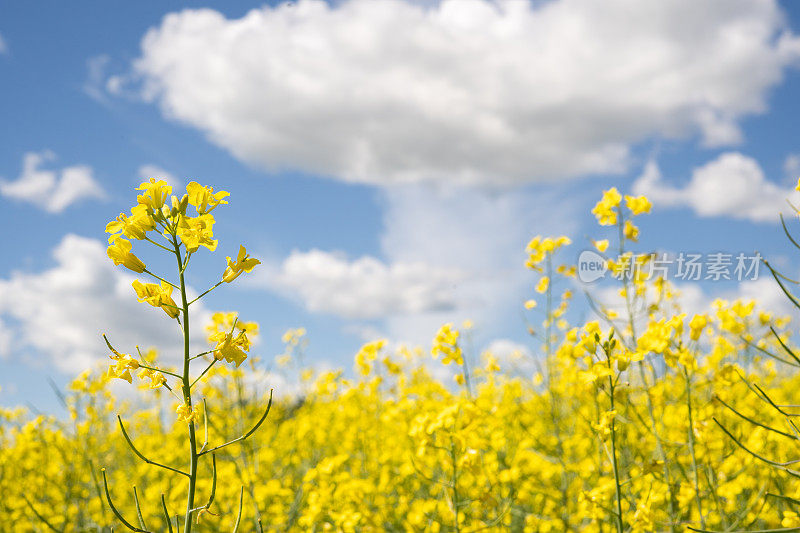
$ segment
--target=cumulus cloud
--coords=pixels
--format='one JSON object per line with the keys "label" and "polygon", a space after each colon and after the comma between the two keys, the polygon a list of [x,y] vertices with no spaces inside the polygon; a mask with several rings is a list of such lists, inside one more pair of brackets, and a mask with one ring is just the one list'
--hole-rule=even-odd
{"label": "cumulus cloud", "polygon": [[265,279],[274,289],[297,295],[309,311],[330,313],[350,318],[370,319],[390,315],[452,309],[455,304],[453,288],[463,275],[456,270],[431,267],[422,262],[398,263],[387,264],[373,257],[365,256],[352,260],[342,254],[315,250],[305,252],[295,251],[283,261],[277,272],[268,273]]}
{"label": "cumulus cloud", "polygon": [[[162,310],[137,302],[131,283],[134,278],[111,263],[106,256],[104,243],[72,234],[65,236],[53,252],[54,266],[41,272],[14,272],[0,283],[0,356],[22,353],[34,353],[41,364],[52,365],[65,373],[74,375],[107,356],[107,349],[100,335],[105,332],[119,350],[131,353],[137,344],[143,349],[153,346],[160,348],[163,359],[174,364],[182,353],[182,335],[174,322],[167,319]],[[208,318],[208,313],[198,301],[197,315],[200,324]],[[194,328],[193,341],[204,346],[202,328]]]}
{"label": "cumulus cloud", "polygon": [[728,152],[705,164],[694,169],[689,183],[684,188],[674,187],[666,183],[657,164],[653,161],[648,162],[643,173],[635,182],[633,188],[635,194],[643,194],[648,196],[654,204],[666,207],[689,207],[701,217],[723,216],[760,222],[776,222],[780,211],[784,206],[787,198],[797,200],[798,196],[796,192],[779,186],[766,179],[763,171],[756,160],[737,152]]}
{"label": "cumulus cloud", "polygon": [[[391,337],[411,344],[428,343],[438,327],[444,322],[471,319],[476,325],[476,331],[507,335],[526,329],[522,314],[522,304],[532,293],[532,275],[524,266],[526,244],[535,234],[575,236],[580,218],[576,211],[590,199],[581,192],[563,188],[528,190],[503,190],[488,192],[473,188],[437,189],[423,185],[390,188],[385,193],[384,233],[381,237],[381,249],[389,262],[425,261],[430,265],[442,268],[456,268],[465,272],[465,277],[456,287],[457,305],[454,310],[443,313],[432,312],[389,317],[386,327]],[[573,259],[568,248],[565,252],[565,262]],[[487,342],[492,339],[478,339]]]}
{"label": "cumulus cloud", "polygon": [[[443,322],[471,319],[484,330],[525,327],[519,317],[531,278],[523,265],[526,244],[534,234],[568,234],[575,231],[578,218],[558,191],[497,191],[490,193],[472,188],[438,189],[422,185],[389,188],[383,191],[382,202],[385,206],[384,225],[379,255],[348,258],[342,253],[317,250],[294,252],[284,260],[275,260],[251,277],[254,284],[300,301],[309,311],[328,313],[351,319],[384,319],[379,327],[383,336],[413,345],[427,342]],[[375,324],[353,323],[346,330],[360,337],[365,330],[370,338],[376,335]]]}
{"label": "cumulus cloud", "polygon": [[184,187],[182,181],[180,180],[171,173],[156,165],[150,164],[146,164],[139,167],[137,171],[137,176],[139,180],[146,181],[152,178],[166,181],[173,189],[173,194]]}
{"label": "cumulus cloud", "polygon": [[40,167],[44,164],[55,159],[55,155],[50,151],[36,153],[32,152],[26,153],[23,159],[23,165],[22,172],[15,181],[0,181],[0,195],[5,197],[30,203],[51,213],[60,213],[73,204],[88,198],[101,199],[105,197],[105,192],[93,176],[93,171],[91,167],[83,165],[65,167],[59,170],[47,170]]}
{"label": "cumulus cloud", "polygon": [[158,103],[166,116],[204,131],[208,139],[243,160],[273,170],[292,168],[354,182],[376,183],[441,182],[508,184],[626,170],[631,146],[652,137],[683,138],[699,134],[708,146],[740,141],[739,119],[764,110],[767,91],[781,81],[784,69],[800,56],[800,41],[786,27],[777,2],[672,0],[661,2],[570,0],[535,2],[476,0],[447,0],[431,5],[399,1],[346,0],[332,5],[318,0],[301,1],[253,10],[240,19],[230,19],[209,8],[169,14],[143,37],[141,53],[131,74],[143,80],[144,98]]}

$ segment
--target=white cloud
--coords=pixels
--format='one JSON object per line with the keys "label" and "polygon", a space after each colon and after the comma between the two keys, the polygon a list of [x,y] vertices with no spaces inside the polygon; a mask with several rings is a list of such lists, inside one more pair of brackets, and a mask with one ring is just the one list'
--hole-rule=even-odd
{"label": "white cloud", "polygon": [[426,181],[507,184],[626,170],[631,146],[653,137],[684,138],[699,134],[709,146],[740,142],[740,118],[765,111],[767,90],[780,82],[785,68],[800,56],[800,41],[786,27],[777,2],[671,0],[662,2],[571,0],[528,2],[508,0],[446,0],[434,5],[397,1],[348,0],[333,4],[314,0],[252,10],[241,19],[230,19],[209,8],[169,14],[143,38],[141,55],[130,74],[144,80],[143,96],[158,103],[167,116],[205,132],[209,140],[243,160],[270,169],[292,168],[349,181],[384,184]]}
{"label": "white cloud", "polygon": [[[532,278],[524,266],[526,244],[534,234],[568,234],[576,230],[577,219],[573,210],[562,197],[553,192],[499,191],[490,193],[472,188],[437,189],[422,185],[385,188],[383,202],[386,208],[380,258],[371,256],[349,259],[342,254],[318,250],[292,253],[287,259],[274,261],[251,278],[254,284],[300,301],[309,311],[330,313],[352,319],[382,319],[381,325],[353,323],[346,327],[346,331],[362,338],[365,331],[372,338],[377,330],[389,338],[412,345],[428,343],[438,327],[444,322],[471,319],[485,331],[525,327],[520,318],[523,300],[527,299]],[[565,261],[571,260],[568,250]]]}
{"label": "white cloud", "polygon": [[788,179],[796,186],[798,179],[800,179],[800,154],[790,154],[785,158],[783,168],[785,174]]}
{"label": "white cloud", "polygon": [[[580,218],[575,213],[589,200],[576,191],[518,190],[504,190],[491,193],[474,188],[434,189],[425,185],[386,189],[385,195],[386,209],[381,247],[388,262],[425,261],[434,267],[460,269],[467,275],[456,287],[457,307],[451,311],[440,313],[432,312],[390,317],[387,321],[387,329],[391,338],[412,344],[428,344],[436,330],[443,322],[473,320],[478,334],[507,335],[525,330],[522,303],[532,295],[534,275],[524,267],[526,243],[536,234],[575,236]],[[570,247],[564,250],[564,262],[573,261],[578,253]]]}
{"label": "white cloud", "polygon": [[0,181],[0,195],[5,197],[23,201],[33,204],[51,213],[60,213],[73,204],[82,200],[90,198],[102,199],[106,196],[102,188],[93,176],[93,171],[91,167],[83,165],[65,167],[59,170],[47,170],[40,168],[43,164],[56,158],[52,152],[46,151],[38,153],[30,152],[25,154],[23,161],[23,168],[19,177],[14,181]]}
{"label": "white cloud", "polygon": [[390,315],[452,309],[455,305],[453,288],[463,275],[456,270],[433,268],[421,262],[387,264],[373,257],[365,256],[350,261],[343,254],[313,250],[306,252],[293,252],[280,266],[277,272],[268,273],[260,279],[265,280],[275,289],[297,295],[309,311],[331,313],[350,318],[374,318]]}
{"label": "white cloud", "polygon": [[701,217],[723,216],[760,222],[776,222],[781,211],[786,205],[786,198],[797,200],[798,196],[796,192],[787,188],[783,188],[766,179],[763,171],[756,160],[737,152],[729,152],[722,154],[714,160],[694,169],[689,183],[684,188],[676,188],[666,183],[656,163],[652,160],[647,164],[643,173],[635,182],[633,188],[635,194],[643,194],[648,196],[654,204],[666,207],[689,207]]}
{"label": "white cloud", "polygon": [[83,91],[92,98],[97,101],[103,103],[107,102],[107,96],[104,87],[106,83],[106,69],[111,57],[105,54],[94,56],[89,58],[86,63],[88,74],[83,86]]}
{"label": "white cloud", "polygon": [[1,33],[0,35],[0,54],[7,54],[8,52],[8,48],[7,44],[2,35]]}
{"label": "white cloud", "polygon": [[137,171],[137,176],[141,181],[146,181],[152,178],[160,179],[166,181],[173,189],[173,193],[175,194],[184,187],[183,183],[171,173],[156,165],[150,164],[146,164],[139,167]]}
{"label": "white cloud", "polygon": [[[105,332],[119,350],[131,353],[137,344],[143,349],[153,346],[160,347],[163,359],[174,363],[182,348],[182,335],[176,324],[159,309],[137,302],[131,283],[134,278],[111,262],[106,256],[104,243],[75,235],[67,235],[53,251],[54,267],[38,273],[14,272],[6,279],[0,279],[0,319],[5,319],[0,329],[0,355],[5,356],[34,350],[43,365],[52,365],[65,373],[74,375],[107,357],[107,349],[100,335]],[[209,314],[198,301],[196,324],[204,324]],[[202,327],[193,329],[193,341],[204,347]]]}

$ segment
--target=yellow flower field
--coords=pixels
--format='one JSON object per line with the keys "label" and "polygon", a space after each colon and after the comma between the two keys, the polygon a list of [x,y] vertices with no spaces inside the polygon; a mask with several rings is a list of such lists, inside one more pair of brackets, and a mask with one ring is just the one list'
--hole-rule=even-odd
{"label": "yellow flower field", "polygon": [[[158,353],[108,342],[109,367],[88,370],[73,382],[63,398],[72,418],[64,420],[20,409],[0,410],[0,531],[233,531],[454,532],[501,531],[550,532],[568,531],[607,532],[800,530],[800,468],[795,468],[800,435],[796,421],[799,356],[792,350],[791,321],[745,301],[717,301],[702,314],[683,314],[680,294],[663,279],[648,276],[648,259],[629,250],[640,234],[634,220],[650,212],[649,200],[608,190],[593,210],[599,224],[593,245],[614,270],[627,258],[631,276],[620,276],[617,305],[591,298],[593,313],[585,323],[571,324],[570,304],[581,290],[567,237],[533,237],[522,259],[531,272],[530,293],[519,295],[519,305],[529,315],[534,360],[471,352],[469,340],[472,324],[444,324],[429,347],[404,347],[377,338],[355,354],[353,369],[323,372],[303,365],[306,330],[289,330],[280,364],[297,381],[296,394],[253,387],[257,363],[249,351],[259,325],[241,320],[236,313],[217,313],[210,324],[194,323],[183,275],[195,254],[215,251],[214,218],[225,210],[228,194],[191,182],[184,195],[155,180],[143,183],[134,208],[108,224],[110,260],[142,277],[133,284],[130,297],[159,308],[185,335],[183,366],[162,365]],[[200,298],[259,267],[243,245],[236,258],[228,258]],[[143,249],[175,258],[174,272],[150,272]],[[210,346],[205,353],[190,353],[189,328],[205,328]],[[119,381],[137,391],[133,400],[116,398],[108,386]],[[793,282],[773,273],[788,290]]]}

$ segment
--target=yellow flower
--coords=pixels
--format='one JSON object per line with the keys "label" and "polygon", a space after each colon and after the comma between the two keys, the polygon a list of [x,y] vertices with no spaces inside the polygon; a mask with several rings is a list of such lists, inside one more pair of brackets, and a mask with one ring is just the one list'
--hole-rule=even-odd
{"label": "yellow flower", "polygon": [[459,331],[454,329],[452,323],[447,323],[442,326],[437,333],[433,343],[432,354],[435,359],[439,354],[443,355],[442,363],[446,365],[455,361],[458,365],[463,365],[463,356],[461,348],[458,345]]}
{"label": "yellow flower", "polygon": [[708,317],[705,315],[694,315],[689,324],[690,330],[690,338],[695,341],[698,341],[702,333],[703,329],[707,326],[708,322]]}
{"label": "yellow flower", "polygon": [[213,350],[214,357],[218,360],[225,360],[230,363],[234,363],[238,368],[247,357],[247,352],[250,348],[250,342],[245,332],[241,330],[238,334],[230,332],[220,331],[209,336],[209,341],[216,344]]}
{"label": "yellow flower", "polygon": [[147,182],[143,182],[137,189],[145,192],[141,195],[137,196],[137,202],[147,208],[149,212],[157,211],[165,205],[167,198],[172,194],[172,187],[167,184],[166,181],[160,180],[156,181],[153,177]]}
{"label": "yellow flower", "polygon": [[196,207],[198,214],[203,214],[210,213],[219,205],[229,203],[224,199],[230,194],[225,191],[221,191],[214,193],[213,187],[205,187],[196,182],[190,182],[186,188],[188,196],[188,200],[190,204]]}
{"label": "yellow flower", "polygon": [[537,304],[536,300],[530,299],[526,301],[525,300],[524,307],[529,310],[534,308],[538,305]]}
{"label": "yellow flower", "polygon": [[145,205],[138,204],[132,208],[132,214],[128,216],[122,213],[113,221],[109,222],[106,226],[105,232],[112,234],[109,238],[109,244],[117,237],[114,235],[120,232],[127,238],[140,240],[146,238],[146,232],[155,229],[155,223],[151,215],[149,214]]}
{"label": "yellow flower", "polygon": [[112,353],[109,357],[117,362],[109,368],[107,374],[109,377],[122,379],[132,384],[132,377],[131,370],[135,370],[139,368],[139,363],[130,355],[121,353],[111,346],[110,343],[104,334],[104,339],[108,347]]}
{"label": "yellow flower", "polygon": [[400,375],[402,372],[402,367],[398,364],[393,361],[388,355],[382,361],[386,367],[388,372],[393,375]]}
{"label": "yellow flower", "polygon": [[376,359],[379,352],[384,346],[386,342],[385,340],[378,340],[363,345],[355,357],[355,361],[361,375],[366,376],[370,373],[372,368],[371,363]]}
{"label": "yellow flower", "polygon": [[186,247],[189,252],[195,252],[200,246],[204,246],[213,252],[216,249],[218,241],[213,239],[213,226],[215,221],[212,215],[208,214],[204,214],[197,217],[182,217],[177,228],[177,234]]}
{"label": "yellow flower", "polygon": [[302,328],[290,329],[285,332],[282,337],[282,342],[295,346],[299,344],[301,340],[306,334],[306,329],[301,327]]}
{"label": "yellow flower", "polygon": [[645,213],[649,213],[652,207],[651,202],[644,196],[632,197],[634,196],[625,195],[625,201],[627,206],[631,211],[633,215],[637,215]]}
{"label": "yellow flower", "polygon": [[186,403],[182,403],[176,408],[176,412],[178,415],[178,421],[189,423],[197,421],[199,413],[197,408],[191,406]]}
{"label": "yellow flower", "polygon": [[165,376],[160,372],[154,370],[142,368],[139,373],[139,378],[141,379],[150,378],[150,383],[148,388],[153,389],[157,389],[164,385],[167,381]]}
{"label": "yellow flower", "polygon": [[614,420],[617,414],[617,410],[611,410],[603,413],[602,414],[597,424],[593,424],[593,428],[597,431],[601,438],[607,438],[611,433],[611,427]]}
{"label": "yellow flower", "polygon": [[172,318],[176,318],[179,314],[179,310],[171,295],[173,288],[162,281],[160,285],[152,283],[143,283],[135,279],[132,285],[140,302],[148,303],[153,306],[162,308],[166,314]]}
{"label": "yellow flower", "polygon": [[144,263],[137,257],[131,253],[132,246],[131,242],[118,236],[107,249],[107,256],[113,261],[115,265],[122,265],[132,271],[138,273],[142,273],[146,268]]}
{"label": "yellow flower", "polygon": [[592,242],[595,247],[598,251],[602,253],[606,251],[609,245],[609,241],[606,239],[602,239],[604,240],[597,240],[599,241],[592,240]]}
{"label": "yellow flower", "polygon": [[484,357],[486,360],[486,364],[483,370],[488,373],[494,373],[500,371],[500,367],[498,363],[498,359],[493,354],[489,352],[485,352]]}
{"label": "yellow flower", "polygon": [[571,244],[571,240],[565,236],[561,236],[554,238],[550,237],[544,238],[540,236],[535,236],[528,244],[526,249],[530,253],[525,266],[536,271],[540,270],[539,264],[549,255],[552,256],[559,248]]}
{"label": "yellow flower", "polygon": [[546,292],[549,286],[549,277],[545,276],[543,276],[539,281],[535,289],[536,291],[537,292],[541,294]]}
{"label": "yellow flower", "polygon": [[230,257],[226,257],[227,267],[223,274],[223,281],[229,283],[236,279],[242,272],[251,272],[254,267],[260,264],[260,261],[254,258],[249,257],[246,252],[245,247],[240,245],[240,248],[236,259],[234,262]]}
{"label": "yellow flower", "polygon": [[624,226],[624,235],[627,239],[635,242],[638,241],[639,230],[630,220],[626,220]]}
{"label": "yellow flower", "polygon": [[609,226],[617,223],[617,213],[616,209],[619,205],[622,199],[621,195],[615,187],[603,192],[603,196],[591,211],[595,215],[599,224],[603,226]]}

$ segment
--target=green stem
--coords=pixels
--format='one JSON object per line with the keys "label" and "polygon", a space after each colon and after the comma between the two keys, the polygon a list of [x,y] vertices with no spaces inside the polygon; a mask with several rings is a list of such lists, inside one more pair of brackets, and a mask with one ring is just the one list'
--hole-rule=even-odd
{"label": "green stem", "polygon": [[695,489],[695,498],[699,514],[702,529],[706,528],[700,496],[699,480],[696,455],[694,445],[693,422],[693,414],[691,394],[691,379],[687,368],[684,365],[684,375],[686,382],[688,417],[688,438],[689,446],[692,462],[694,487]]}
{"label": "green stem", "polygon": [[[184,355],[184,363],[182,380],[184,400],[187,406],[192,407],[190,372],[190,362],[191,358],[189,338],[189,305],[186,292],[183,261],[177,239],[173,236],[172,240],[180,274],[180,288],[183,313]],[[188,424],[189,430],[190,465],[189,472],[189,483],[186,513],[184,521],[184,533],[191,533],[193,521],[191,515],[194,508],[198,463],[198,456],[195,423],[191,419]]]}
{"label": "green stem", "polygon": [[[615,492],[617,508],[617,529],[618,533],[624,533],[623,516],[621,502],[621,486],[617,459],[615,417],[611,421],[611,446],[613,473],[615,480]],[[613,377],[609,375],[610,399],[610,405],[612,413],[615,409],[615,385]],[[612,367],[611,355],[607,353],[607,360],[609,367]]]}
{"label": "green stem", "polygon": [[456,533],[460,531],[458,506],[459,502],[459,497],[457,485],[458,481],[457,464],[455,445],[451,441],[450,451],[453,479],[452,483],[453,499],[454,525],[454,529]]}

